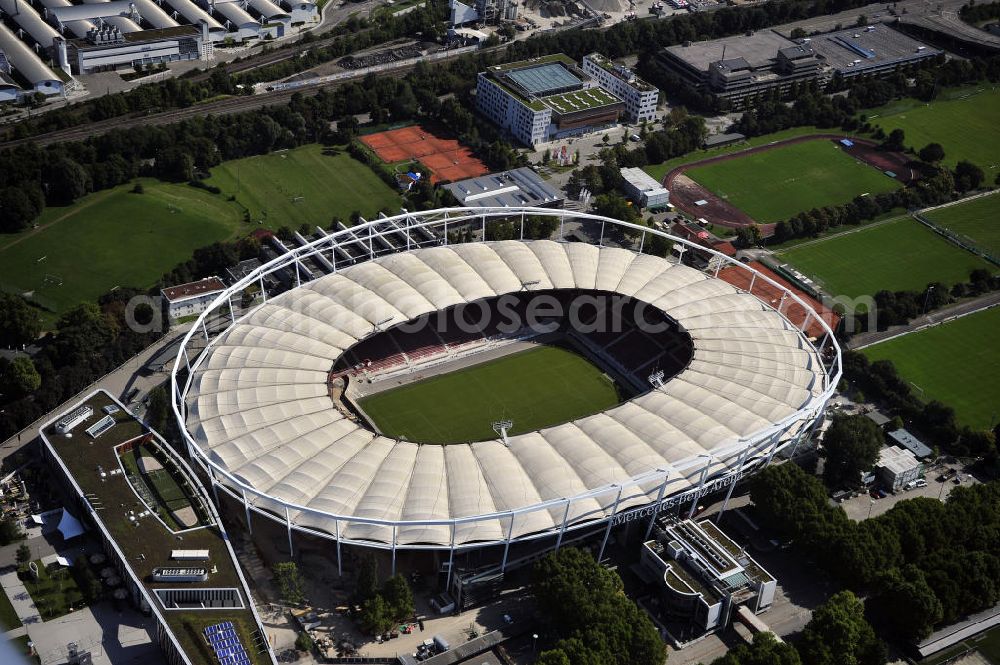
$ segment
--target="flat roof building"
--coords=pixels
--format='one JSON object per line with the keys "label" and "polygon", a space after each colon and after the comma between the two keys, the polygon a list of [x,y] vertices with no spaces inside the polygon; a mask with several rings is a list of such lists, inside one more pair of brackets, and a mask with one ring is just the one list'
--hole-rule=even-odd
{"label": "flat roof building", "polygon": [[661,184],[642,169],[637,167],[627,167],[620,170],[623,181],[623,187],[628,198],[641,208],[652,208],[665,207],[669,201],[669,192]]}
{"label": "flat roof building", "polygon": [[478,75],[476,101],[477,110],[510,134],[515,141],[531,146],[547,141],[588,132],[600,127],[616,124],[626,105],[620,98],[598,86],[591,77],[579,69],[571,59],[561,53],[535,59],[493,66]]}
{"label": "flat roof building", "polygon": [[637,77],[632,70],[623,65],[616,64],[611,60],[598,53],[592,53],[585,56],[582,61],[582,68],[584,72],[594,78],[602,88],[612,93],[623,100],[625,104],[625,116],[631,123],[639,123],[654,120],[658,101],[659,89]]}
{"label": "flat roof building", "polygon": [[756,614],[769,608],[773,602],[777,580],[748,555],[743,548],[730,539],[714,524],[708,520],[697,522],[689,519],[681,521],[661,520],[653,529],[654,538],[643,544],[640,560],[640,571],[655,580],[660,588],[660,606],[667,620],[690,622],[699,631],[710,632],[728,627],[739,606],[744,606]]}
{"label": "flat roof building", "polygon": [[910,450],[904,449],[898,446],[887,446],[880,451],[878,460],[876,464],[876,474],[888,490],[895,491],[901,488],[910,482],[919,479],[923,472],[923,465]]}
{"label": "flat roof building", "polygon": [[444,188],[451,192],[462,206],[477,207],[510,207],[521,206],[559,208],[563,206],[564,198],[562,194],[550,186],[530,168],[522,167],[513,170],[481,176],[444,185]]}
{"label": "flat roof building", "polygon": [[888,435],[895,443],[909,451],[917,458],[926,458],[932,455],[932,449],[927,446],[907,430],[902,428],[888,433]]}
{"label": "flat roof building", "polygon": [[733,110],[741,110],[753,106],[761,95],[788,95],[795,84],[825,85],[833,76],[883,75],[905,66],[940,55],[941,51],[927,46],[887,26],[860,27],[793,41],[772,30],[708,41],[671,46],[660,51],[656,59],[659,65],[681,77],[687,84],[711,95]]}

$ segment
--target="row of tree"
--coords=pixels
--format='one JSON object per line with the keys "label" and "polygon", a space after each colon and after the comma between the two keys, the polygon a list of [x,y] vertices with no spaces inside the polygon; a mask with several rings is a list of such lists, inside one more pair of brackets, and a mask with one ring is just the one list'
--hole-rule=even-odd
{"label": "row of tree", "polygon": [[868,596],[867,609],[874,623],[904,641],[925,638],[937,624],[953,622],[966,615],[994,605],[1000,598],[1000,539],[991,536],[1000,528],[1000,482],[954,487],[946,502],[923,497],[898,502],[886,514],[860,522],[851,521],[840,507],[830,503],[822,482],[792,463],[768,467],[753,480],[750,494],[757,516],[764,527],[792,541],[795,549],[826,571],[843,586]]}

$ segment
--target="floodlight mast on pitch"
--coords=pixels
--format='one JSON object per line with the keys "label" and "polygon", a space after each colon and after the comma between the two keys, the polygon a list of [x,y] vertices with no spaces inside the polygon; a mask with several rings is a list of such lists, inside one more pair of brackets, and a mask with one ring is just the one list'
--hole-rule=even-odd
{"label": "floodlight mast on pitch", "polygon": [[505,446],[509,447],[507,432],[511,429],[513,424],[511,420],[506,419],[504,420],[496,421],[492,423],[493,430],[501,437]]}

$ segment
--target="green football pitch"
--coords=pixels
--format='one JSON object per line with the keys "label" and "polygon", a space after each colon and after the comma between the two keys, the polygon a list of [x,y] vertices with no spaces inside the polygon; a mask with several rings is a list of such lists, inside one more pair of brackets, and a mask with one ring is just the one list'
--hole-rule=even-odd
{"label": "green football pitch", "polygon": [[143,180],[144,194],[132,194],[128,185],[90,195],[70,207],[47,208],[38,222],[38,227],[16,235],[0,237],[0,288],[9,292],[25,294],[51,312],[44,317],[47,324],[80,302],[93,300],[117,286],[147,288],[179,263],[190,259],[194,249],[230,237],[241,223],[238,207],[222,198],[187,186]]}
{"label": "green football pitch", "polygon": [[225,196],[234,195],[239,202],[250,210],[252,218],[272,228],[284,225],[296,229],[304,223],[328,227],[333,217],[341,217],[347,224],[352,212],[357,211],[368,219],[384,208],[397,213],[401,205],[401,197],[368,167],[344,153],[327,154],[323,145],[307,145],[300,148],[226,162],[214,168],[207,183],[219,187]]}
{"label": "green football pitch", "polygon": [[948,285],[967,281],[972,270],[979,268],[991,269],[990,264],[976,256],[953,245],[916,220],[905,217],[812,242],[801,244],[777,254],[779,260],[792,264],[802,272],[818,280],[827,295],[854,297],[872,295],[881,290],[923,290],[928,283],[939,281]]}
{"label": "green football pitch", "polygon": [[971,201],[942,208],[924,214],[928,219],[960,235],[966,236],[977,245],[995,255],[1000,257],[1000,195],[994,194],[975,199]]}
{"label": "green football pitch", "polygon": [[558,347],[543,346],[367,397],[359,403],[373,423],[386,435],[424,443],[454,443],[498,438],[491,424],[504,418],[514,422],[510,434],[524,433],[568,421],[610,408],[620,402],[618,389],[612,379],[580,355]]}
{"label": "green football pitch", "polygon": [[994,167],[1000,163],[1000,132],[997,128],[997,120],[1000,116],[1000,89],[985,89],[981,92],[974,89],[949,92],[960,96],[952,99],[935,99],[930,104],[908,99],[868,112],[868,117],[871,122],[882,127],[887,134],[896,127],[904,130],[905,144],[917,150],[931,142],[940,143],[945,151],[945,164],[951,166],[963,159],[971,161],[981,167],[987,175],[987,184],[992,181],[996,172]]}
{"label": "green football pitch", "polygon": [[978,428],[989,428],[994,424],[1000,408],[1000,384],[996,382],[995,369],[1000,366],[1000,348],[996,343],[996,331],[1000,329],[1000,308],[993,308],[943,324],[868,347],[862,351],[871,360],[891,360],[902,377],[913,384],[915,394],[926,401],[935,399],[955,408],[958,423]]}
{"label": "green football pitch", "polygon": [[760,222],[774,222],[784,220],[806,210],[845,203],[862,194],[890,191],[899,187],[900,183],[876,169],[853,158],[830,140],[819,139],[785,146],[688,170],[686,175]]}

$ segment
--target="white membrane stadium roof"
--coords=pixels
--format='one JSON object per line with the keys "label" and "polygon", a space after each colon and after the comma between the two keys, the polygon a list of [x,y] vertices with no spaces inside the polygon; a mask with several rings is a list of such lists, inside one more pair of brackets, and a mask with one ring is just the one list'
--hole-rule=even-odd
{"label": "white membrane stadium roof", "polygon": [[[188,398],[188,428],[205,456],[266,497],[249,497],[257,506],[281,513],[287,503],[310,510],[290,510],[293,523],[334,533],[335,520],[311,510],[346,516],[339,524],[342,538],[393,543],[392,526],[349,521],[352,516],[394,523],[424,520],[448,520],[517,510],[555,499],[574,497],[657,470],[671,471],[677,464],[751,437],[794,415],[823,390],[824,369],[812,346],[781,315],[727,283],[657,257],[580,243],[506,241],[434,247],[385,256],[312,281],[270,300],[218,338],[194,376]],[[453,305],[512,292],[553,289],[597,289],[632,297],[662,309],[692,336],[692,362],[662,386],[604,412],[538,431],[510,437],[509,447],[498,440],[452,445],[420,444],[382,437],[344,417],[333,405],[327,387],[328,373],[345,349],[383,328]],[[454,544],[515,538],[560,527],[566,503],[549,508],[485,520],[460,522],[455,526]],[[451,525],[399,524],[395,544],[451,545]],[[569,503],[569,524],[611,515],[611,498],[582,498]],[[622,497],[618,511],[655,500],[661,483],[657,480]],[[705,464],[677,473],[669,494],[691,488]],[[713,474],[737,463],[732,454],[710,469]]]}

